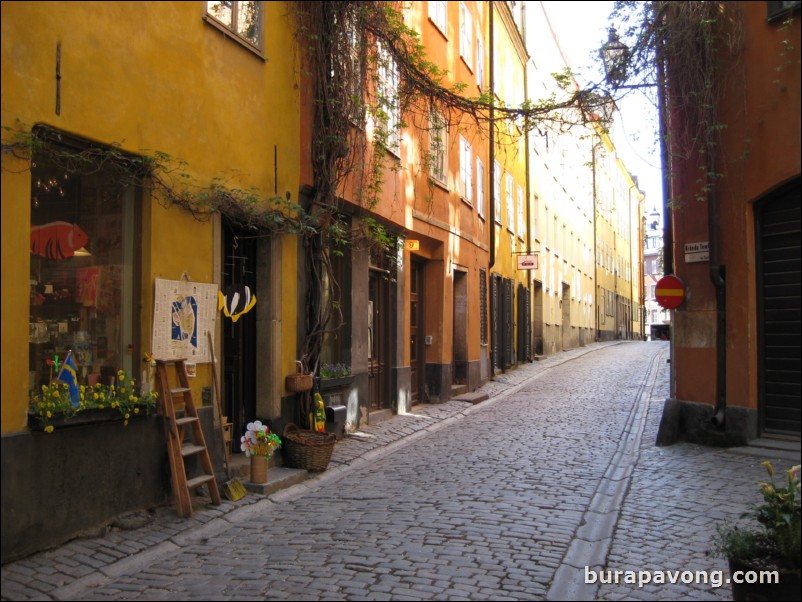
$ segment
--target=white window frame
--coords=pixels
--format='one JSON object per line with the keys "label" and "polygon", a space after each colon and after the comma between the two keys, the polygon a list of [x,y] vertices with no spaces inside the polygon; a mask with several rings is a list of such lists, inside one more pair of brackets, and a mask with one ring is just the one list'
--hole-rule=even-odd
{"label": "white window frame", "polygon": [[476,205],[477,213],[483,219],[485,215],[485,168],[481,159],[477,155],[476,162],[476,171],[477,183],[476,187],[477,195]]}
{"label": "white window frame", "polygon": [[507,221],[507,228],[510,232],[515,233],[515,225],[514,198],[513,193],[515,185],[513,175],[507,171],[506,175],[505,188],[505,194]]}
{"label": "white window frame", "polygon": [[522,240],[524,239],[525,227],[525,220],[524,207],[525,209],[523,187],[519,184],[517,184],[517,195],[518,205],[517,209],[518,213],[518,237]]}
{"label": "white window frame", "polygon": [[430,20],[443,34],[447,36],[447,1],[428,1],[428,15]]}
{"label": "white window frame", "polygon": [[240,43],[260,56],[264,58],[263,52],[264,36],[264,27],[265,11],[264,2],[255,2],[258,13],[257,20],[257,40],[255,41],[250,39],[241,33],[238,22],[241,6],[244,2],[233,0],[231,3],[231,23],[227,23],[214,15],[212,11],[214,6],[224,4],[221,2],[212,2],[208,1],[204,3],[204,20],[211,25],[222,31],[228,37]]}
{"label": "white window frame", "polygon": [[460,53],[461,57],[469,69],[473,70],[473,18],[465,2],[460,1]]}
{"label": "white window frame", "polygon": [[473,157],[471,144],[460,134],[460,192],[461,198],[469,204],[473,203],[473,172],[472,167]]}
{"label": "white window frame", "polygon": [[500,163],[496,160],[494,163],[494,180],[493,184],[494,188],[494,218],[496,223],[500,225],[502,224],[501,209],[501,197],[502,185],[501,187],[503,171]]}
{"label": "white window frame", "polygon": [[430,119],[430,174],[433,179],[442,185],[447,186],[448,148],[448,126],[443,116],[436,112],[432,112]]}
{"label": "white window frame", "polygon": [[400,155],[400,104],[398,95],[399,81],[399,71],[394,57],[379,44],[379,59],[378,72],[380,97],[378,101],[386,116],[386,121],[383,125],[387,128],[387,148],[396,155]]}
{"label": "white window frame", "polygon": [[476,47],[476,79],[477,85],[480,90],[484,90],[485,66],[485,62],[483,38],[482,38],[481,34],[477,34]]}

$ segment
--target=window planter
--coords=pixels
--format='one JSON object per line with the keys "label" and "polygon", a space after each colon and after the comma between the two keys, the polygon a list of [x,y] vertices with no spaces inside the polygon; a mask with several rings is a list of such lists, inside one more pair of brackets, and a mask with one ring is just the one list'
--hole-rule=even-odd
{"label": "window planter", "polygon": [[321,392],[346,388],[350,387],[353,381],[353,375],[323,379],[319,379],[319,387]]}
{"label": "window planter", "polygon": [[[72,427],[111,422],[123,422],[125,419],[118,409],[110,408],[98,409],[94,408],[81,411],[71,416],[57,415],[53,415],[49,420],[50,425],[56,430]],[[28,413],[28,425],[31,430],[36,431],[44,431],[46,426],[45,422],[39,414]],[[129,419],[142,418],[147,416],[147,413],[143,412],[140,414],[132,414]]]}

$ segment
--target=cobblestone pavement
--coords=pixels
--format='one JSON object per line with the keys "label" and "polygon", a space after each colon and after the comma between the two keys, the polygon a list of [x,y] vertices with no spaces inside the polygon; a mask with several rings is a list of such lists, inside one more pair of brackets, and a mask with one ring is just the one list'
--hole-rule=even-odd
{"label": "cobblestone pavement", "polygon": [[799,462],[799,453],[749,448],[723,450],[685,444],[656,448],[654,441],[668,387],[667,342],[597,343],[526,365],[496,378],[466,400],[417,407],[414,412],[372,426],[336,444],[329,470],[302,483],[266,496],[250,494],[240,501],[213,506],[195,498],[196,513],[189,519],[177,519],[172,507],[158,508],[139,524],[124,520],[100,536],[86,537],[2,567],[2,600],[261,600],[340,600],[363,599],[422,600],[637,600],[656,599],[723,600],[731,598],[729,585],[683,583],[684,572],[677,583],[637,585],[614,579],[614,571],[664,571],[701,571],[710,578],[728,576],[724,562],[705,556],[716,523],[737,517],[757,496],[756,482],[764,477],[759,461],[772,458],[780,469]]}

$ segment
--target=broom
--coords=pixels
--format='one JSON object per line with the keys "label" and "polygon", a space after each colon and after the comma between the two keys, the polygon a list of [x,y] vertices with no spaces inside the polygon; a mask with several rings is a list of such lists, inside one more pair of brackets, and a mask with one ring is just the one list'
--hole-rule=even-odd
{"label": "broom", "polygon": [[226,430],[232,427],[231,422],[225,422],[223,415],[217,378],[217,368],[213,345],[212,332],[207,332],[208,336],[212,368],[213,384],[215,401],[215,405],[224,451],[224,462],[228,480],[222,485],[222,490],[226,498],[232,501],[238,501],[247,495],[247,492],[242,484],[236,479],[232,478],[230,463],[230,453],[229,446],[226,441]]}

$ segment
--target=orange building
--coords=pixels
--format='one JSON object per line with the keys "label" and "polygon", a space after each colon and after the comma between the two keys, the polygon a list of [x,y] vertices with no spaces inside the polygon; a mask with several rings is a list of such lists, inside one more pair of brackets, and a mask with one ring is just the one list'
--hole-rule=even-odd
{"label": "orange building", "polygon": [[[723,2],[715,20],[723,41],[710,54],[714,61],[715,116],[703,115],[694,122],[687,93],[681,86],[688,79],[669,55],[667,80],[672,169],[670,214],[673,239],[664,269],[684,281],[686,301],[673,312],[672,396],[667,404],[658,441],[666,443],[679,438],[740,443],[758,436],[800,437],[800,29],[799,2]],[[713,143],[707,147],[691,146],[687,130],[701,134],[707,129]]]}

